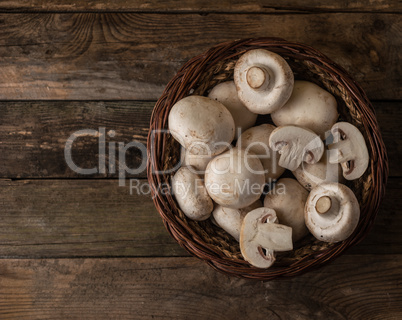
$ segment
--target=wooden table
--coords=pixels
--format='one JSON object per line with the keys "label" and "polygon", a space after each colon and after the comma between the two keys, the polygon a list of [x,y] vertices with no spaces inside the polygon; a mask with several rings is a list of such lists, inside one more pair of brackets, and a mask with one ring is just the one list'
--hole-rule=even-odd
{"label": "wooden table", "polygon": [[[0,2],[0,204],[0,319],[370,319],[402,319],[402,205],[401,196],[402,172],[400,164],[401,146],[401,46],[402,42],[401,3],[397,1],[373,0],[345,1],[279,1],[194,1],[190,0],[108,1],[9,1]],[[81,168],[97,168],[100,157],[99,140],[116,145],[133,141],[145,144],[152,107],[168,81],[189,58],[222,41],[258,36],[275,36],[312,45],[346,68],[363,87],[374,105],[389,155],[390,175],[386,196],[372,231],[364,241],[326,267],[299,277],[263,283],[228,277],[215,271],[180,248],[166,232],[149,194],[130,194],[129,184],[118,186],[118,173],[108,168],[114,157],[106,157],[106,170],[89,176],[77,173],[66,164],[64,151],[67,140],[73,133],[83,129],[106,130],[97,137],[78,137],[72,148],[72,161]],[[133,169],[141,165],[141,153],[132,147],[127,153],[127,165]],[[143,193],[147,193],[146,176],[144,171],[126,178],[138,180]]]}

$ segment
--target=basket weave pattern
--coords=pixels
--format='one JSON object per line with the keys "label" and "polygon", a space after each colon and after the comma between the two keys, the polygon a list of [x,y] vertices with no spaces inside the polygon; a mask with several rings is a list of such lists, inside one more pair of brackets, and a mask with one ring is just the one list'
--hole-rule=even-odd
{"label": "basket weave pattern", "polygon": [[[148,140],[148,177],[156,207],[168,231],[178,243],[193,255],[202,259],[214,268],[227,274],[261,280],[269,280],[282,276],[295,276],[331,261],[346,249],[362,240],[372,225],[384,194],[388,171],[387,155],[373,108],[362,89],[347,73],[344,69],[337,65],[324,55],[311,47],[277,38],[258,38],[225,43],[215,46],[205,53],[193,58],[184,65],[169,83],[154,108],[151,119]],[[238,243],[229,235],[209,221],[196,222],[189,219],[182,213],[170,192],[161,192],[161,186],[170,186],[171,173],[157,173],[175,167],[180,159],[180,146],[170,135],[159,131],[168,128],[168,116],[171,108],[179,100],[191,94],[207,95],[210,89],[222,82],[233,79],[233,68],[238,58],[247,51],[254,49],[266,49],[281,55],[288,63],[292,69],[296,80],[306,80],[316,83],[334,95],[338,103],[339,121],[347,121],[358,127],[365,137],[370,156],[369,168],[360,179],[351,182],[347,185],[354,191],[361,207],[361,217],[355,232],[345,241],[334,244],[319,241],[310,235],[297,244],[292,252],[278,253],[274,266],[268,269],[259,269],[252,266],[242,259]]]}

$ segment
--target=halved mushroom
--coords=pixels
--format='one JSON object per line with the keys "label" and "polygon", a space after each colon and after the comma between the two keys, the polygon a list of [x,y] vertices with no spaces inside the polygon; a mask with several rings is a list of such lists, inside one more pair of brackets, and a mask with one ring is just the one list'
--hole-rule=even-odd
{"label": "halved mushroom", "polygon": [[213,209],[213,203],[205,188],[203,181],[200,177],[187,167],[181,167],[172,178],[172,191],[180,208],[188,218],[198,221],[202,221],[209,218]]}
{"label": "halved mushroom", "polygon": [[234,78],[239,98],[251,112],[259,114],[269,114],[280,108],[284,105],[291,95],[294,83],[294,77],[291,69],[284,58],[272,52],[262,49],[255,49],[247,52],[240,57],[235,66],[234,71]]}
{"label": "halved mushroom", "polygon": [[269,268],[274,262],[275,260],[274,251],[288,251],[293,249],[292,238],[292,228],[283,225],[277,224],[277,219],[275,211],[273,209],[262,207],[249,212],[245,217],[242,224],[240,236],[240,249],[244,259],[254,266],[260,268]]}
{"label": "halved mushroom", "polygon": [[308,234],[308,230],[305,224],[304,211],[305,204],[309,193],[301,186],[297,180],[289,178],[283,178],[278,180],[274,187],[266,194],[264,201],[264,207],[270,208],[276,211],[279,223],[288,226],[292,228],[292,238],[293,242],[296,242]]}
{"label": "halved mushroom", "polygon": [[240,135],[243,132],[254,125],[256,121],[258,115],[249,111],[244,105],[238,96],[235,84],[233,81],[228,81],[219,84],[213,88],[210,92],[208,96],[210,98],[218,101],[222,103],[229,111],[232,115],[235,123],[235,139],[237,139]]}
{"label": "halved mushroom", "polygon": [[334,125],[331,130],[335,142],[331,144],[328,147],[330,151],[329,158],[329,163],[340,163],[343,171],[343,176],[348,180],[353,180],[362,176],[368,167],[369,161],[369,155],[364,137],[358,129],[350,123],[344,122],[339,122]]}
{"label": "halved mushroom", "polygon": [[238,241],[239,241],[241,225],[243,220],[247,213],[257,208],[262,207],[262,204],[260,200],[258,200],[251,205],[241,209],[234,209],[225,207],[218,205],[214,208],[211,218],[213,217],[216,224],[227,232],[232,236]]}
{"label": "halved mushroom", "polygon": [[312,234],[319,240],[333,243],[345,240],[351,235],[357,226],[360,215],[360,209],[359,204],[352,190],[343,184],[335,183],[325,183],[318,186],[311,191],[308,197],[305,207],[305,217],[306,225]]}
{"label": "halved mushroom", "polygon": [[324,145],[319,136],[309,129],[291,125],[289,126],[282,126],[275,129],[271,134],[269,140],[269,144],[271,149],[279,152],[280,156],[279,162],[279,166],[286,168],[292,171],[298,168],[302,161],[312,164],[317,163],[321,158],[324,151]]}
{"label": "halved mushroom", "polygon": [[271,114],[272,119],[276,126],[291,125],[295,125],[307,128],[313,131],[323,139],[325,139],[325,133],[330,130],[332,126],[338,120],[337,104],[336,99],[328,92],[310,81],[300,81],[295,81],[293,90],[291,96],[284,106]]}
{"label": "halved mushroom", "polygon": [[234,137],[235,129],[234,121],[232,115],[223,104],[219,102],[206,97],[194,95],[186,97],[175,103],[170,111],[168,119],[168,124],[170,132],[175,139],[189,152],[197,155],[201,154],[206,155],[215,155],[220,153],[227,149]]}
{"label": "halved mushroom", "polygon": [[237,147],[245,149],[246,151],[250,151],[257,155],[259,159],[260,159],[265,171],[265,179],[268,184],[282,175],[285,170],[286,169],[278,165],[279,160],[279,156],[277,152],[273,151],[269,146],[269,137],[275,128],[276,127],[270,124],[262,124],[262,125],[253,127],[245,131],[239,138],[236,145]]}
{"label": "halved mushroom", "polygon": [[302,163],[296,170],[292,172],[301,185],[309,191],[314,188],[318,185],[322,183],[331,182],[336,182],[343,183],[345,180],[342,174],[342,169],[340,165],[336,163],[334,164],[329,163],[327,154],[330,151],[324,151],[323,155],[320,160],[320,161],[314,164]]}
{"label": "halved mushroom", "polygon": [[264,170],[260,160],[255,155],[250,152],[246,153],[246,151],[238,148],[233,148],[226,152],[217,156],[209,162],[205,174],[205,185],[208,192],[212,199],[217,203],[225,207],[236,208],[243,208],[250,205],[258,199],[262,193],[265,182]]}

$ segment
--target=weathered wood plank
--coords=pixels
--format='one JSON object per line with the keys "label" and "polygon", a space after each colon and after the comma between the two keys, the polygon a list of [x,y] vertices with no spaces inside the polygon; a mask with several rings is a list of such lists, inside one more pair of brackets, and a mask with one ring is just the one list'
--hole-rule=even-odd
{"label": "weathered wood plank", "polygon": [[[147,102],[79,102],[51,101],[53,102],[0,102],[0,176],[10,178],[45,177],[58,178],[85,177],[118,177],[119,173],[124,167],[124,157],[119,155],[119,143],[127,144],[135,141],[146,150],[146,141],[149,128],[150,117],[154,103]],[[140,172],[135,176],[146,177],[145,165],[146,155],[142,156],[140,147],[132,147],[127,150],[125,159],[127,167],[133,169],[138,168]],[[85,175],[76,171],[66,159],[65,153],[67,141],[71,141],[71,159],[76,166],[87,169],[96,167],[98,172],[104,155],[105,171],[97,174]],[[88,135],[79,137],[76,133],[82,130],[95,130],[99,132],[99,137],[88,131]],[[113,147],[117,151],[110,153]],[[78,138],[69,138],[73,135]]]}
{"label": "weathered wood plank", "polygon": [[50,11],[77,12],[81,11],[104,12],[112,11],[117,12],[218,12],[245,13],[249,13],[301,11],[315,11],[368,12],[372,11],[381,12],[398,12],[402,11],[401,4],[397,1],[375,0],[362,0],[358,1],[340,0],[336,1],[324,0],[319,1],[313,0],[296,1],[292,0],[285,0],[280,2],[269,0],[250,1],[230,0],[217,1],[205,0],[198,1],[192,0],[165,0],[161,1],[153,0],[145,2],[136,0],[132,1],[121,0],[85,1],[67,1],[63,0],[49,1],[38,0],[30,1],[26,0],[20,1],[2,1],[0,4],[0,11],[7,12],[17,12],[21,11],[28,12],[46,12]]}
{"label": "weathered wood plank", "polygon": [[298,319],[302,320],[323,319],[360,319],[371,320],[400,319],[402,315],[402,292],[401,281],[402,255],[370,256],[344,256],[328,266],[293,279],[283,279],[264,283],[229,277],[215,271],[195,258],[108,259],[17,260],[0,260],[0,314],[3,319],[117,319],[220,319]]}
{"label": "weathered wood plank", "polygon": [[17,181],[13,182],[2,180],[0,184],[1,191],[0,200],[1,205],[0,226],[0,257],[41,257],[106,256],[174,256],[186,254],[166,231],[150,197],[150,190],[144,182],[139,185],[140,189],[134,189],[131,195],[128,181],[125,187],[119,187],[117,180],[49,180]]}
{"label": "weathered wood plank", "polygon": [[401,64],[401,20],[399,14],[361,13],[283,14],[279,15],[271,14],[140,14],[124,13],[114,14],[81,13],[77,14],[0,14],[0,99],[23,99],[119,100],[123,99],[154,100],[158,98],[166,84],[184,62],[220,42],[243,38],[265,36],[279,36],[289,40],[306,43],[322,51],[349,71],[373,99],[401,99],[402,93],[400,84]]}
{"label": "weathered wood plank", "polygon": [[[138,173],[134,174],[127,173],[127,177],[135,177],[146,178],[146,172],[140,168],[144,165],[140,145],[145,149],[150,117],[155,102],[122,101],[118,102],[100,102],[43,101],[39,102],[0,102],[0,178],[61,178],[118,177],[120,170],[124,168],[123,162],[118,160],[125,159],[116,151],[114,169],[110,170],[110,164],[113,164],[113,156],[109,158],[110,142],[118,151],[118,142],[126,144],[136,141],[138,145],[128,149],[126,153],[126,164],[128,168],[134,169],[138,168]],[[78,173],[68,166],[65,157],[65,151],[66,142],[73,133],[81,130],[88,129],[101,131],[104,127],[105,163],[105,171],[100,173],[85,175]],[[397,102],[376,102],[374,105],[388,151],[390,159],[390,176],[402,176],[402,169],[399,162],[399,156],[402,152],[402,130],[398,120],[401,116],[401,104]],[[73,142],[71,150],[73,162],[80,168],[92,168],[97,167],[99,173],[99,160],[103,158],[99,146],[102,137],[87,136],[78,138]],[[109,134],[112,130],[115,134],[112,138]]]}
{"label": "weathered wood plank", "polygon": [[[107,256],[180,256],[187,255],[171,237],[165,229],[149,195],[149,188],[144,180],[134,189],[131,196],[128,181],[125,187],[119,187],[117,180],[48,180],[0,181],[0,202],[1,206],[0,225],[0,258],[11,257],[42,257]],[[402,217],[401,213],[402,201],[400,195],[402,180],[399,178],[390,180],[387,191],[387,195],[373,229],[364,241],[349,252],[355,254],[396,254],[402,252],[402,240],[400,233],[402,226]],[[133,187],[138,185],[134,180]]]}

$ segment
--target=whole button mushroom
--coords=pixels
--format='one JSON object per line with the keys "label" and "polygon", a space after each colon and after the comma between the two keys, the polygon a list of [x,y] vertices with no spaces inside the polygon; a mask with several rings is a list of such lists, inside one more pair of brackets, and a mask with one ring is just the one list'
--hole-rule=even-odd
{"label": "whole button mushroom", "polygon": [[202,180],[198,175],[194,173],[194,169],[192,170],[188,167],[181,167],[172,178],[172,191],[180,208],[187,217],[193,220],[202,221],[209,218],[213,209],[213,203],[205,188]]}
{"label": "whole button mushroom", "polygon": [[233,117],[235,124],[235,139],[237,139],[241,133],[254,125],[256,121],[258,115],[249,111],[240,100],[238,96],[235,84],[233,81],[228,81],[219,84],[213,88],[210,92],[208,96],[210,98],[218,101],[222,103],[229,110]]}
{"label": "whole button mushroom", "polygon": [[282,126],[275,129],[271,134],[269,140],[269,145],[272,150],[277,151],[280,153],[279,166],[286,168],[292,171],[296,170],[303,161],[312,164],[317,163],[321,158],[324,151],[324,145],[320,137],[311,130],[296,126],[291,125],[287,126]]}
{"label": "whole button mushroom", "polygon": [[325,183],[318,186],[311,191],[308,197],[305,207],[305,218],[306,224],[311,233],[319,240],[333,243],[345,240],[351,235],[357,226],[360,215],[360,209],[359,204],[353,192],[347,186],[337,183]]}
{"label": "whole button mushroom", "polygon": [[168,126],[172,135],[185,149],[193,154],[214,155],[221,153],[228,148],[234,137],[235,129],[234,121],[231,114],[222,103],[203,96],[192,95],[184,98],[174,104],[169,114],[168,121]]}
{"label": "whole button mushroom", "polygon": [[272,52],[262,49],[255,49],[247,52],[240,57],[235,66],[234,71],[234,78],[239,98],[251,112],[259,114],[269,114],[279,109],[284,105],[291,95],[294,83],[294,74],[284,58]]}
{"label": "whole button mushroom", "polygon": [[251,205],[241,209],[235,209],[224,207],[217,205],[213,211],[212,216],[216,224],[227,232],[232,236],[238,241],[240,236],[240,231],[243,220],[247,213],[257,208],[262,207],[262,204],[260,200],[258,200]]}
{"label": "whole button mushroom", "polygon": [[267,183],[269,183],[278,178],[284,173],[285,169],[279,165],[279,157],[278,153],[272,150],[269,146],[269,137],[275,128],[276,127],[270,124],[262,124],[262,125],[253,127],[245,131],[239,138],[236,146],[252,152],[258,156],[264,168],[265,172],[265,179]]}
{"label": "whole button mushroom", "polygon": [[244,259],[254,266],[260,268],[269,268],[274,262],[275,260],[274,251],[288,251],[293,249],[292,238],[292,228],[283,225],[277,224],[277,219],[275,211],[273,209],[261,207],[249,212],[245,217],[242,224],[240,236],[240,249]]}
{"label": "whole button mushroom", "polygon": [[340,165],[336,163],[334,164],[329,163],[327,155],[328,151],[325,151],[320,161],[315,164],[302,163],[296,170],[292,172],[301,185],[309,191],[314,188],[318,185],[322,183],[331,182],[336,182],[343,183],[345,180],[342,173],[342,169]]}
{"label": "whole button mushroom", "polygon": [[279,223],[291,227],[293,231],[292,234],[292,238],[293,242],[296,242],[308,234],[308,230],[305,224],[304,209],[306,201],[309,193],[294,179],[288,178],[283,178],[278,181],[274,187],[266,196],[264,200],[264,207],[270,208],[275,210]]}
{"label": "whole button mushroom", "polygon": [[334,142],[327,147],[330,151],[329,158],[329,163],[341,163],[344,178],[348,180],[353,180],[357,179],[363,175],[367,168],[369,163],[369,156],[366,144],[363,136],[357,128],[351,124],[346,122],[339,122],[332,127],[331,132],[334,137]]}
{"label": "whole button mushroom", "polygon": [[264,170],[260,160],[256,156],[251,153],[247,153],[243,150],[238,148],[233,148],[211,160],[208,165],[205,174],[205,185],[208,192],[211,197],[216,203],[228,208],[243,208],[250,205],[258,199],[262,193],[265,182]]}
{"label": "whole button mushroom", "polygon": [[313,83],[306,81],[295,81],[292,93],[289,99],[283,107],[271,114],[273,122],[278,126],[291,125],[295,125],[307,128],[313,131],[323,139],[325,138],[325,133],[330,130],[333,124],[335,124],[338,118],[337,105],[336,99],[330,93]]}

